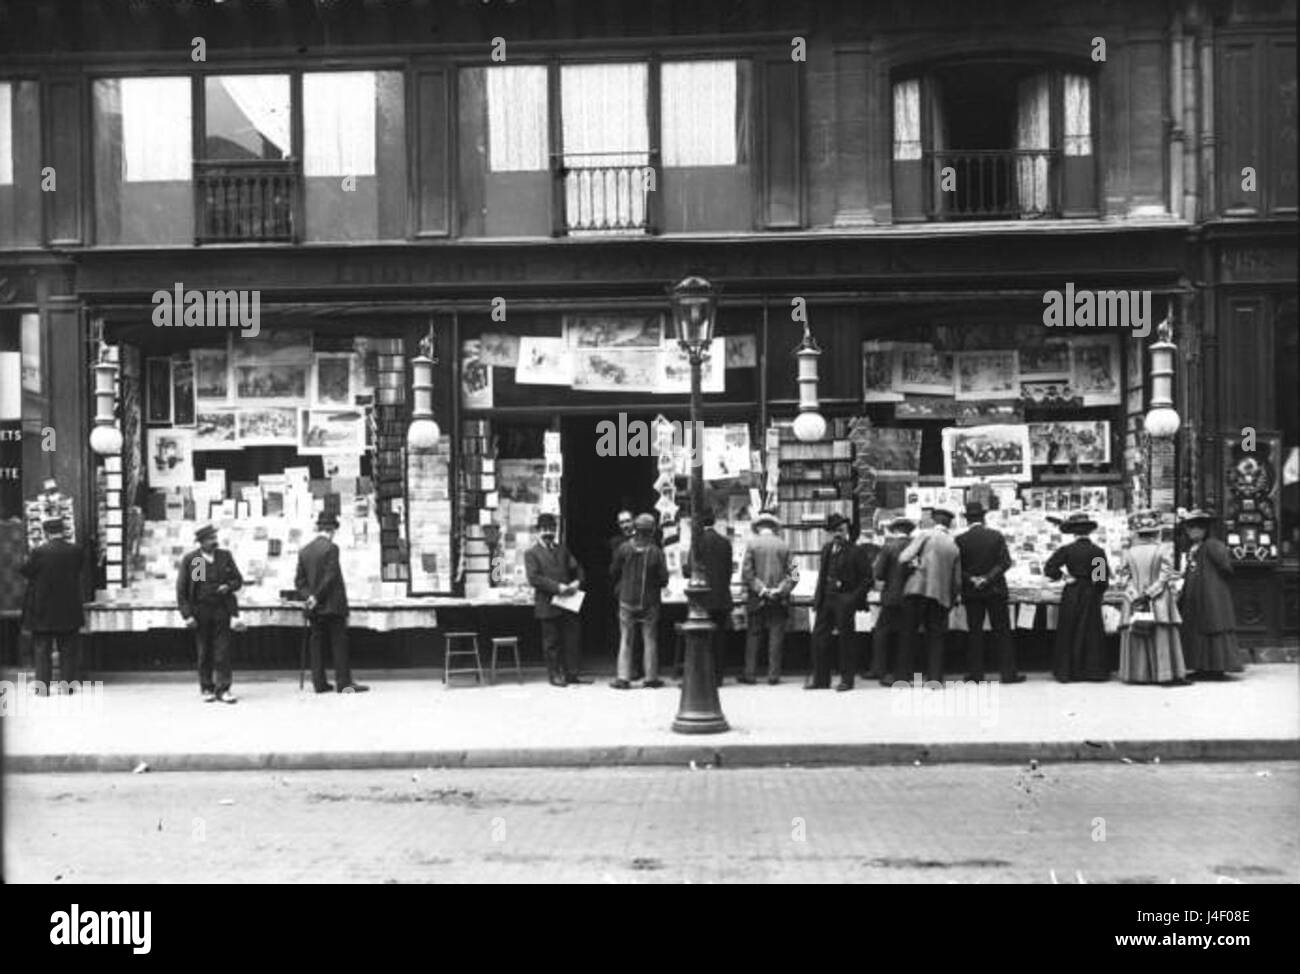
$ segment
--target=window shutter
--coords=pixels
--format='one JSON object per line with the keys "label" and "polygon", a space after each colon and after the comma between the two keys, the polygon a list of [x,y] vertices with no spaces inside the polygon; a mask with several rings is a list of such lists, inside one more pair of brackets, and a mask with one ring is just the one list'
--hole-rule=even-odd
{"label": "window shutter", "polygon": [[449,209],[450,197],[450,118],[449,81],[445,69],[419,70],[416,75],[416,115],[417,151],[414,180],[418,194],[418,224],[416,228],[418,234],[440,235],[450,233]]}
{"label": "window shutter", "polygon": [[802,227],[803,217],[801,182],[801,155],[800,76],[802,65],[797,62],[773,59],[764,64],[765,139],[764,164],[763,223],[768,228]]}

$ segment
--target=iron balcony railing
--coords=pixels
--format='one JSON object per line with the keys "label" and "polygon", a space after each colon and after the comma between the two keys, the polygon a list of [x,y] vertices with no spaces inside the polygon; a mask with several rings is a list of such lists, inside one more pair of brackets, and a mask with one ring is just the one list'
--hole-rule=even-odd
{"label": "iron balcony railing", "polygon": [[1009,149],[1005,150],[932,150],[925,153],[929,162],[932,190],[929,216],[936,220],[964,220],[1052,218],[1060,215],[1060,151],[1052,149]]}
{"label": "iron balcony railing", "polygon": [[635,152],[568,153],[552,158],[552,168],[555,180],[557,212],[560,217],[555,228],[557,234],[592,232],[627,233],[654,233],[652,192],[656,189],[658,151]]}
{"label": "iron balcony railing", "polygon": [[195,177],[197,238],[199,243],[232,242],[293,242],[296,238],[298,198],[300,186],[300,172],[298,159],[275,160],[195,161]]}

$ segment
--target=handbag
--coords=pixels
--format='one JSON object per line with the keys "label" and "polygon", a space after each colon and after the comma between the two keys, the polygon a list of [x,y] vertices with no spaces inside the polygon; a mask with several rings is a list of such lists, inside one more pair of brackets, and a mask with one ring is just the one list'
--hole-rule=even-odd
{"label": "handbag", "polygon": [[1145,596],[1134,601],[1129,621],[1130,628],[1133,633],[1141,635],[1147,635],[1154,631],[1156,624],[1155,616],[1151,606],[1151,600]]}

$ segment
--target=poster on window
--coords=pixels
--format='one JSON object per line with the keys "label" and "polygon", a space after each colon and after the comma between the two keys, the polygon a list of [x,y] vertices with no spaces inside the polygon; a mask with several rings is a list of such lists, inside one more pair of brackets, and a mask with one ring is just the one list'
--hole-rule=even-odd
{"label": "poster on window", "polygon": [[480,339],[481,347],[480,358],[483,363],[490,367],[516,368],[519,360],[520,340],[518,336],[498,333],[484,333]]}
{"label": "poster on window", "polygon": [[898,361],[898,391],[904,393],[940,395],[954,395],[954,377],[953,354],[946,352],[938,352],[927,346],[901,346],[897,349]]}
{"label": "poster on window", "polygon": [[462,343],[461,358],[461,406],[465,409],[489,409],[493,407],[494,402],[493,369],[483,361],[481,356],[482,348],[480,340],[467,340]]}
{"label": "poster on window", "polygon": [[757,366],[757,344],[755,335],[731,335],[725,336],[726,362],[726,369],[752,368]]}
{"label": "poster on window", "polygon": [[206,409],[200,408],[196,413],[193,447],[195,451],[232,450],[241,448],[237,439],[235,411],[230,409]]}
{"label": "poster on window", "polygon": [[[653,391],[660,394],[688,394],[690,390],[690,366],[688,354],[674,342],[664,343],[661,352],[660,367],[661,373],[659,383]],[[703,360],[701,372],[701,385],[703,393],[721,393],[725,391],[725,339],[716,337],[712,342],[707,357]]]}
{"label": "poster on window", "polygon": [[573,364],[572,351],[566,344],[563,338],[526,336],[521,336],[515,378],[516,385],[559,385],[568,386],[573,383]]}
{"label": "poster on window", "polygon": [[194,366],[194,386],[196,399],[200,401],[198,408],[202,408],[204,400],[211,404],[228,402],[229,394],[229,355],[226,347],[216,349],[195,349],[192,354]]}
{"label": "poster on window", "polygon": [[1081,465],[1105,465],[1110,463],[1110,423],[1106,421],[1062,421],[1029,424],[1032,464],[1039,466],[1064,465],[1074,467]]}
{"label": "poster on window", "polygon": [[992,400],[1013,398],[1019,393],[1019,369],[1017,351],[983,351],[959,352],[955,354],[956,390],[956,400]]}
{"label": "poster on window", "polygon": [[919,473],[922,436],[922,430],[891,427],[874,427],[856,440],[855,465],[861,470],[869,470],[878,481],[914,481]]}
{"label": "poster on window", "polygon": [[244,408],[237,411],[236,426],[237,441],[242,446],[257,446],[276,445],[297,446],[299,438],[299,409],[291,406],[261,406]]}
{"label": "poster on window", "polygon": [[1038,345],[1019,348],[1019,368],[1021,380],[1064,380],[1069,377],[1071,368],[1069,343],[1062,341],[1051,341]]}
{"label": "poster on window", "polygon": [[1072,370],[1072,384],[1077,394],[1082,396],[1084,406],[1118,405],[1121,400],[1121,382],[1117,343],[1109,339],[1077,341],[1071,348]]}
{"label": "poster on window", "polygon": [[949,427],[942,430],[945,477],[947,487],[962,487],[992,480],[1030,481],[1032,477],[1029,431],[1026,425],[989,425],[972,427]]}
{"label": "poster on window", "polygon": [[862,349],[863,397],[865,402],[902,402],[905,397],[898,388],[900,380],[898,359],[891,343],[877,342],[863,342]]}
{"label": "poster on window", "polygon": [[193,482],[193,430],[151,429],[147,431],[147,453],[148,483],[152,488],[165,489],[191,486]]}
{"label": "poster on window", "polygon": [[630,347],[615,349],[578,348],[573,351],[573,390],[585,391],[626,392],[655,392],[661,385],[661,355],[658,347],[653,349]]}
{"label": "poster on window", "polygon": [[352,405],[352,355],[345,353],[316,353],[314,364],[314,405],[325,408],[338,408]]}
{"label": "poster on window", "polygon": [[359,456],[365,449],[365,413],[361,410],[311,410],[302,410],[301,423],[301,438],[298,453],[302,455],[320,455],[345,453]]}
{"label": "poster on window", "polygon": [[663,342],[663,317],[657,313],[643,316],[621,315],[569,315],[564,317],[564,339],[569,346],[576,349],[658,349]]}

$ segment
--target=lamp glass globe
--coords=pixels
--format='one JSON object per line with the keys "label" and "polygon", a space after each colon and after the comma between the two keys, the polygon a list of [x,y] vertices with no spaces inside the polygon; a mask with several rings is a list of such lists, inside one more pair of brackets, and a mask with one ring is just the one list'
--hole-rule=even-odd
{"label": "lamp glass globe", "polygon": [[437,423],[431,419],[417,419],[411,423],[408,432],[408,445],[410,449],[417,451],[426,451],[433,450],[440,440],[441,432]]}
{"label": "lamp glass globe", "polygon": [[1148,435],[1158,438],[1167,438],[1172,437],[1179,431],[1181,423],[1179,415],[1174,409],[1163,407],[1157,407],[1149,411],[1144,418],[1144,428]]}
{"label": "lamp glass globe", "polygon": [[806,411],[800,413],[795,419],[793,425],[793,431],[797,439],[802,442],[812,442],[821,440],[825,437],[827,429],[826,421],[821,414],[813,411]]}
{"label": "lamp glass globe", "polygon": [[123,435],[115,425],[98,425],[92,430],[89,441],[91,448],[97,455],[104,456],[120,455],[123,445]]}

